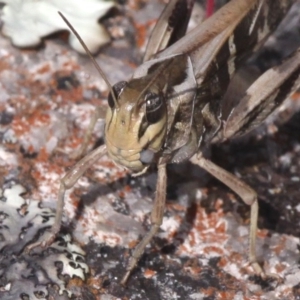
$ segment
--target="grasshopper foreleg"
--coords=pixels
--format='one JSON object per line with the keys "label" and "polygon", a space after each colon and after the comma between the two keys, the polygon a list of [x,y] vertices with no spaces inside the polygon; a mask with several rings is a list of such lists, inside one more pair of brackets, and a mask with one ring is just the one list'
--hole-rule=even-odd
{"label": "grasshopper foreleg", "polygon": [[135,267],[141,256],[143,254],[146,247],[151,241],[154,236],[158,231],[162,222],[164,212],[166,197],[166,184],[167,180],[166,169],[166,164],[158,164],[158,175],[156,187],[156,192],[154,204],[151,214],[151,221],[152,225],[150,230],[139,243],[137,247],[134,250],[127,266],[125,274],[121,281],[121,285],[125,285],[132,271]]}
{"label": "grasshopper foreleg", "polygon": [[42,240],[32,244],[26,247],[27,252],[34,248],[38,246],[47,247],[53,242],[61,227],[62,218],[63,214],[64,202],[64,198],[66,190],[72,188],[85,171],[89,168],[97,161],[106,153],[106,146],[104,145],[97,148],[87,155],[74,165],[60,181],[60,186],[58,196],[57,210],[54,222],[50,230],[46,236]]}

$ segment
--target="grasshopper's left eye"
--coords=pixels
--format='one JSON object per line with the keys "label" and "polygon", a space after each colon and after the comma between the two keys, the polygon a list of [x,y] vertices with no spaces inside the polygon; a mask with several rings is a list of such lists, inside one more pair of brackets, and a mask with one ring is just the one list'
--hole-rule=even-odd
{"label": "grasshopper's left eye", "polygon": [[152,124],[157,122],[163,117],[164,113],[164,104],[162,95],[160,94],[152,93],[150,92],[145,95],[146,111],[146,119],[149,124]]}
{"label": "grasshopper's left eye", "polygon": [[[119,97],[123,90],[127,84],[127,82],[126,81],[123,81],[116,83],[112,88],[113,91],[116,99],[117,101]],[[108,98],[108,103],[111,109],[113,109],[115,106],[115,102],[113,97],[111,93],[109,93]]]}

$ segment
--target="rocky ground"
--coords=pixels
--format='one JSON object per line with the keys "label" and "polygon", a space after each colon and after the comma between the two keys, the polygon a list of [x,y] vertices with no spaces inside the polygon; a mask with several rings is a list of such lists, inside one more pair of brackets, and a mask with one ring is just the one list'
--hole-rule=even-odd
{"label": "rocky ground", "polygon": [[[95,164],[66,195],[63,229],[55,243],[48,249],[37,248],[29,254],[24,253],[25,246],[39,239],[46,228],[53,223],[60,179],[75,162],[69,156],[82,142],[85,130],[96,105],[106,108],[107,87],[96,72],[90,60],[69,48],[65,32],[46,38],[39,48],[17,50],[4,36],[0,37],[0,179],[2,189],[0,205],[0,299],[6,299],[99,299],[103,300],[124,299],[196,299],[210,300],[217,299],[282,299],[300,299],[299,237],[300,203],[300,96],[297,92],[262,126],[246,137],[212,147],[209,155],[213,161],[240,177],[258,192],[260,209],[257,253],[266,271],[277,275],[284,279],[280,283],[271,279],[264,280],[254,275],[247,263],[249,209],[233,192],[201,170],[188,162],[169,166],[167,202],[163,224],[159,233],[147,249],[125,288],[119,284],[131,252],[138,240],[149,228],[149,217],[155,192],[156,172],[154,167],[141,177],[134,177],[105,157]],[[105,24],[113,38],[112,43],[100,51],[96,58],[112,83],[128,78],[140,61],[150,29],[163,6],[160,1],[130,1],[111,12]],[[286,55],[300,44],[299,4],[276,37],[271,39],[265,57]],[[90,148],[103,144],[103,121],[99,121]],[[194,25],[202,15],[199,5],[193,16]]]}

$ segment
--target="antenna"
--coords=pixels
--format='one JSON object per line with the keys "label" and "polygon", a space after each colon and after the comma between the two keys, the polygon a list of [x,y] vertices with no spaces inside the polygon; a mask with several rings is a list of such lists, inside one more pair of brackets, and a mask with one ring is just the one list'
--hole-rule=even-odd
{"label": "antenna", "polygon": [[119,106],[113,89],[105,74],[99,65],[82,39],[78,33],[75,29],[70,23],[67,19],[62,13],[58,11],[58,13],[70,29],[71,31],[76,37],[93,63],[95,67],[99,73],[106,83],[108,87],[113,98],[114,103],[116,108],[120,107]]}

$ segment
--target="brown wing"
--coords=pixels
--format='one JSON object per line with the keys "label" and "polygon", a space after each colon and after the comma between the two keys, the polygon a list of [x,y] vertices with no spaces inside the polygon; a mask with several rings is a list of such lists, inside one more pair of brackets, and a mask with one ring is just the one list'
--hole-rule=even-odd
{"label": "brown wing", "polygon": [[244,134],[261,124],[267,116],[283,102],[291,93],[300,88],[300,47],[294,54],[279,66],[270,69],[257,79],[246,91],[239,104],[234,108],[225,124],[223,135],[227,138]]}
{"label": "brown wing", "polygon": [[171,0],[165,8],[159,18],[152,32],[144,55],[143,62],[147,61],[155,56],[159,52],[167,48],[173,44],[185,35],[195,0]]}

